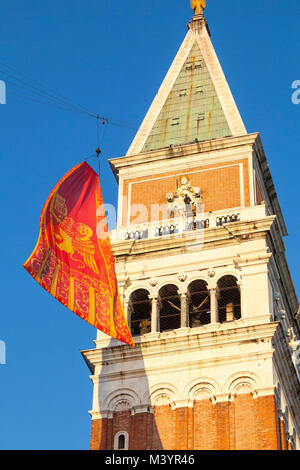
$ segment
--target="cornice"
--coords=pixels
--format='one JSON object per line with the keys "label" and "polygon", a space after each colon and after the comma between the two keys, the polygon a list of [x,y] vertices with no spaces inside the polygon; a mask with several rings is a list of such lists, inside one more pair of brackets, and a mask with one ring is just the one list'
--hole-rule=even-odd
{"label": "cornice", "polygon": [[[221,392],[212,394],[210,398],[212,405],[217,405],[218,403],[229,402],[233,402],[238,393],[231,393],[230,391]],[[175,398],[170,404],[172,410],[183,408],[193,408],[198,399],[192,399],[189,397],[185,397],[183,398]],[[104,419],[112,419],[114,415],[114,410],[108,409],[99,410],[98,408],[94,410],[90,410],[89,413],[93,420]],[[153,413],[153,407],[151,402],[143,404],[136,405],[129,409],[131,416],[139,413]],[[252,394],[254,400],[260,397],[274,395],[274,386],[268,387],[256,387]]]}
{"label": "cornice", "polygon": [[269,200],[267,201],[272,208],[274,213],[276,214],[278,218],[280,230],[282,236],[287,236],[288,234],[284,219],[279,202],[273,180],[268,163],[264,150],[261,138],[259,134],[257,134],[257,138],[255,139],[254,150],[254,155],[256,155],[257,160],[265,186],[267,192],[267,196]]}
{"label": "cornice", "polygon": [[269,232],[275,218],[275,216],[268,216],[256,220],[235,222],[226,224],[226,229],[224,226],[204,229],[199,240],[197,238],[197,231],[187,232],[182,236],[174,235],[165,236],[150,239],[121,241],[121,240],[112,241],[111,245],[113,253],[116,258],[124,256],[143,255],[148,254],[150,257],[153,252],[176,250],[182,252],[186,250],[188,245],[192,249],[193,244],[199,250],[210,249],[219,246],[230,245],[234,242],[238,244],[246,241],[250,239],[252,240],[263,235],[267,232]]}
{"label": "cornice", "polygon": [[153,165],[153,163],[166,160],[170,160],[182,157],[187,157],[209,152],[223,151],[226,149],[232,149],[238,147],[253,147],[259,134],[257,133],[253,133],[244,135],[206,141],[181,145],[174,145],[174,146],[128,156],[125,156],[108,160],[117,179],[118,174],[121,169],[125,169],[132,166],[138,167],[137,166],[145,163]]}
{"label": "cornice", "polygon": [[[126,181],[138,183],[142,180],[149,181],[152,179],[173,177],[188,173],[206,172],[229,166],[237,165],[252,158],[252,146],[237,147],[227,148],[223,150],[211,151],[177,156],[172,159],[170,168],[170,160],[167,158],[152,162],[144,161],[137,165],[133,165],[120,169],[118,176],[120,181]],[[248,166],[251,167],[251,162]]]}
{"label": "cornice", "polygon": [[[275,351],[272,350],[268,351],[258,351],[254,353],[248,353],[241,357],[241,354],[225,354],[220,357],[204,359],[195,359],[195,360],[172,362],[172,373],[177,374],[179,378],[181,373],[185,373],[187,369],[191,372],[197,372],[199,368],[204,369],[215,368],[219,366],[221,362],[226,364],[228,366],[240,365],[244,363],[248,365],[252,362],[256,364],[260,361],[272,360],[274,352]],[[158,365],[151,367],[147,366],[146,371],[148,377],[160,377],[166,374],[167,367],[164,365]],[[105,382],[109,383],[120,380],[120,372],[109,372],[104,369],[101,373],[101,383],[104,384]],[[135,369],[126,371],[126,380],[138,378],[145,374],[145,368]]]}
{"label": "cornice", "polygon": [[[138,339],[135,347],[131,347],[117,343],[107,348],[107,344],[91,350],[82,351],[83,356],[94,366],[102,366],[115,364],[126,361],[136,361],[142,357],[145,361],[147,358],[160,357],[163,351],[164,356],[178,354],[181,350],[186,352],[187,346],[190,352],[195,351],[215,348],[223,348],[237,343],[241,345],[243,342],[270,343],[278,326],[279,322],[262,322],[258,319],[256,324],[245,320],[238,320],[224,326],[220,324],[191,329],[185,328],[183,333],[179,330],[153,335],[150,334]],[[267,349],[259,350],[249,354],[256,356],[272,354],[272,350],[268,345]],[[233,361],[239,355],[232,355]]]}

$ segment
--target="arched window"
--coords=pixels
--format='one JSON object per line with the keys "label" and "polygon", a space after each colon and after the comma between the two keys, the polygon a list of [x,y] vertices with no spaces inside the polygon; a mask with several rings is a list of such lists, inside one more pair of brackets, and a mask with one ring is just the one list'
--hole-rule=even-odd
{"label": "arched window", "polygon": [[198,327],[204,325],[211,323],[210,300],[210,293],[207,287],[207,283],[202,280],[195,280],[189,285],[188,290],[189,319],[189,324],[190,328]]}
{"label": "arched window", "polygon": [[145,289],[138,289],[131,294],[129,301],[129,307],[131,314],[131,331],[133,336],[137,336],[145,334],[151,332],[151,301],[149,298],[149,292]]}
{"label": "arched window", "polygon": [[174,285],[171,284],[164,286],[160,289],[158,302],[159,302],[160,331],[161,332],[180,328],[181,324],[181,304],[180,297],[178,293],[178,288]]}
{"label": "arched window", "polygon": [[240,290],[235,277],[230,275],[226,275],[219,280],[218,283],[217,295],[218,297],[218,318],[220,323],[236,320],[241,318],[241,299]]}
{"label": "arched window", "polygon": [[114,450],[128,450],[129,446],[129,437],[127,432],[125,431],[121,431],[117,433],[114,438]]}
{"label": "arched window", "polygon": [[125,438],[124,434],[120,434],[118,438],[118,450],[124,450],[125,448]]}

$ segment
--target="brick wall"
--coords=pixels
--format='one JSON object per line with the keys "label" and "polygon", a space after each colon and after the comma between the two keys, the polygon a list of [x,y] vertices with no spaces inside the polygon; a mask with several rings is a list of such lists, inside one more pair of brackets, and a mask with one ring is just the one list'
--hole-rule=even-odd
{"label": "brick wall", "polygon": [[260,203],[264,200],[263,199],[259,185],[257,179],[255,179],[256,191],[256,203],[258,204],[262,204]]}
{"label": "brick wall", "polygon": [[[128,206],[132,207],[133,205],[142,204],[147,207],[148,220],[157,220],[157,217],[151,217],[151,205],[155,204],[159,205],[166,204],[166,193],[176,191],[176,180],[180,185],[180,176],[186,174],[192,186],[200,187],[203,195],[203,208],[204,212],[220,210],[238,207],[242,206],[242,196],[244,199],[244,203],[246,207],[250,205],[249,177],[247,158],[243,160],[190,169],[185,173],[180,174],[172,172],[162,174],[149,177],[138,178],[124,181],[124,185],[123,194],[125,203],[123,209],[123,225],[127,227],[128,211]],[[239,164],[242,164],[243,188],[241,192],[241,184]],[[131,212],[130,221],[133,224],[135,219],[140,216],[139,212],[133,215]],[[147,220],[139,220],[139,223],[148,221]],[[160,214],[159,219],[163,218]]]}
{"label": "brick wall", "polygon": [[288,447],[288,442],[285,429],[284,421],[283,419],[279,419],[279,425],[280,443],[280,449],[283,450],[288,450],[289,446]]}
{"label": "brick wall", "polygon": [[287,443],[278,419],[274,396],[259,397],[254,400],[251,394],[238,395],[232,402],[223,402],[214,404],[209,400],[196,401],[193,408],[179,408],[173,411],[169,405],[154,407],[153,413],[143,413],[131,415],[129,411],[116,412],[113,419],[92,420],[91,445],[91,450],[108,450],[113,449],[115,434],[120,431],[126,431],[129,435],[129,450],[136,450],[241,450],[271,450],[288,449]]}

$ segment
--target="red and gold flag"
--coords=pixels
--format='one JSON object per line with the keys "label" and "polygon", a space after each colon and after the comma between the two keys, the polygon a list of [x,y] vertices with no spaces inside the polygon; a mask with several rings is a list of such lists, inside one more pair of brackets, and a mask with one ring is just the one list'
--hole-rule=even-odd
{"label": "red and gold flag", "polygon": [[25,269],[35,278],[38,283],[60,302],[84,320],[108,335],[130,345],[134,344],[124,313],[118,289],[113,255],[108,234],[100,185],[98,176],[87,163],[83,162],[72,169],[60,180],[49,196],[44,206],[40,220],[40,232],[37,244],[33,252],[24,265]]}

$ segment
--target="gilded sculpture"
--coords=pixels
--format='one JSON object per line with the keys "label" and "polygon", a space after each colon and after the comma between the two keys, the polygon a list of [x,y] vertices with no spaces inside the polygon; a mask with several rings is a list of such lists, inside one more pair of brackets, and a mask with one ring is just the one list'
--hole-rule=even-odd
{"label": "gilded sculpture", "polygon": [[175,192],[167,192],[166,197],[168,204],[168,208],[170,212],[178,211],[180,215],[187,215],[188,211],[193,207],[196,212],[198,206],[200,206],[202,199],[202,194],[200,188],[191,186],[189,181],[186,176],[182,176],[180,181],[180,185]]}
{"label": "gilded sculpture", "polygon": [[194,15],[202,15],[204,10],[206,6],[206,0],[191,0],[191,7],[194,11]]}

